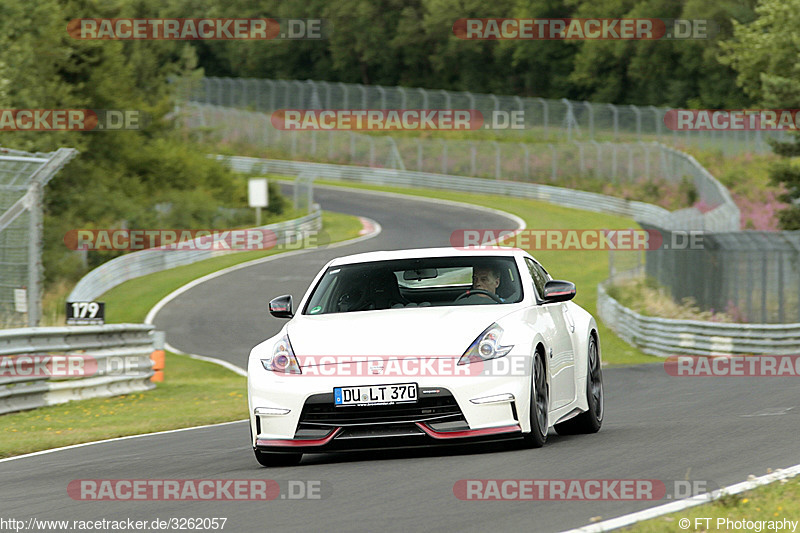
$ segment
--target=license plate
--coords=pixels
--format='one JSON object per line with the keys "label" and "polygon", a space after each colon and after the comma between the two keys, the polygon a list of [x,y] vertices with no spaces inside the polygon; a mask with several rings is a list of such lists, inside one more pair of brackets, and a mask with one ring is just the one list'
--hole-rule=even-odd
{"label": "license plate", "polygon": [[413,403],[417,401],[417,383],[405,383],[403,384],[377,385],[349,387],[338,387],[334,388],[334,397],[335,405],[339,406],[354,405],[388,405],[400,403]]}

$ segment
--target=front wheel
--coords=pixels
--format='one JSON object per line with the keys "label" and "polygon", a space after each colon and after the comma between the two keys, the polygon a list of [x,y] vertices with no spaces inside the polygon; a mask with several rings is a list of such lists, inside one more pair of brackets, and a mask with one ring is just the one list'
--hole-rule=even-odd
{"label": "front wheel", "polygon": [[299,464],[302,458],[302,453],[271,453],[254,450],[255,457],[259,464],[266,467],[295,466]]}
{"label": "front wheel", "polygon": [[603,383],[600,356],[595,338],[592,334],[589,339],[588,356],[587,385],[586,389],[587,401],[589,410],[569,420],[553,426],[559,435],[588,434],[598,432],[602,424],[604,412]]}
{"label": "front wheel", "polygon": [[542,354],[537,352],[535,356],[533,367],[533,375],[531,381],[532,386],[529,413],[529,420],[531,429],[530,433],[523,434],[523,441],[528,447],[535,448],[540,448],[546,443],[549,424],[549,391],[547,383],[545,367]]}

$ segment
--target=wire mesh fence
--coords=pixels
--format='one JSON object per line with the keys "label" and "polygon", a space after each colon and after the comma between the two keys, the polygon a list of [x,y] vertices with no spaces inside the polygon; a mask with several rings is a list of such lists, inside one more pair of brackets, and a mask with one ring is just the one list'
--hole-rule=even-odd
{"label": "wire mesh fence", "polygon": [[[800,231],[767,232],[763,231],[751,231],[704,233],[693,237],[684,233],[661,230],[667,247],[647,251],[644,274],[655,279],[661,285],[667,288],[675,301],[680,302],[689,299],[702,310],[725,314],[735,322],[770,323],[800,323]],[[626,252],[616,251],[609,255],[611,274],[623,271],[631,261]],[[647,229],[656,229],[645,224],[641,225]]]}
{"label": "wire mesh fence", "polygon": [[71,149],[63,149],[50,153],[32,153],[0,148],[0,327],[37,326],[40,318],[41,278],[42,202],[44,187],[60,168],[70,160],[77,152]]}
{"label": "wire mesh fence", "polygon": [[282,109],[471,109],[480,111],[489,124],[499,124],[514,112],[519,112],[523,118],[522,128],[493,129],[494,134],[512,138],[523,135],[535,138],[537,142],[593,141],[600,142],[659,142],[678,147],[692,146],[707,149],[720,149],[726,154],[769,151],[767,137],[786,140],[786,131],[770,132],[742,130],[708,131],[674,130],[666,126],[665,115],[670,108],[575,101],[425,89],[312,81],[205,77],[198,81],[184,81],[182,87],[182,97],[187,101],[270,113]]}
{"label": "wire mesh fence", "polygon": [[378,136],[353,132],[284,131],[273,127],[268,114],[218,106],[191,104],[183,107],[185,124],[189,129],[206,128],[213,129],[222,144],[268,147],[273,158],[345,164],[461,176],[479,177],[571,187],[577,177],[597,178],[598,183],[610,182],[619,184],[663,180],[676,185],[687,183],[693,186],[706,212],[691,207],[674,212],[669,228],[731,231],[739,228],[739,211],[726,189],[690,156],[659,143],[600,143],[595,141],[560,143],[530,143],[441,139],[424,139],[400,136]]}

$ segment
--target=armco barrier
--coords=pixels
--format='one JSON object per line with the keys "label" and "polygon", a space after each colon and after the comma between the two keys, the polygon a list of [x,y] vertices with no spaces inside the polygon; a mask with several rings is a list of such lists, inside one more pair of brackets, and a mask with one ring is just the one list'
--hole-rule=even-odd
{"label": "armco barrier", "polygon": [[607,294],[606,283],[598,285],[597,313],[600,319],[621,338],[648,354],[663,357],[674,355],[725,355],[750,354],[792,355],[800,353],[800,323],[786,324],[760,324],[724,323],[660,318],[642,315],[622,305]]}
{"label": "armco barrier", "polygon": [[[0,330],[0,401],[0,414],[67,402],[73,400],[112,396],[137,392],[155,388],[150,379],[153,373],[150,355],[154,349],[153,325],[114,324],[99,326],[41,327]],[[49,355],[56,359],[63,359],[66,355],[77,356],[92,361],[91,370],[84,375],[69,377],[49,377],[42,372],[36,377],[14,368],[13,357],[22,355],[35,356]]]}
{"label": "armco barrier", "polygon": [[[642,202],[626,200],[601,194],[533,183],[467,177],[391,169],[246,157],[216,155],[217,159],[226,163],[239,172],[271,173],[294,176],[304,173],[323,179],[354,182],[366,184],[439,189],[523,197],[552,203],[566,207],[630,217],[638,221],[671,230],[736,231],[739,227],[739,212],[724,188],[709,175],[710,180],[706,185],[709,194],[720,195],[721,202],[718,207],[704,214],[697,212],[691,217],[680,211],[672,213],[660,207]],[[684,156],[686,165],[697,164],[691,157],[665,147],[663,149]]]}
{"label": "armco barrier", "polygon": [[[129,280],[153,273],[180,266],[186,265],[235,251],[217,250],[167,250],[152,249],[129,253],[113,259],[101,265],[90,272],[79,281],[68,297],[68,301],[90,301],[116,286]],[[308,215],[297,219],[263,226],[259,228],[273,231],[276,235],[276,244],[286,243],[288,239],[321,229],[321,211],[317,209]]]}
{"label": "armco barrier", "polygon": [[[336,167],[362,168],[361,181],[367,182],[373,173],[379,179],[394,176],[397,182],[409,177],[418,187],[430,183],[433,188],[450,188],[435,184],[445,178],[484,178],[484,187],[495,187],[488,182],[507,189],[507,183],[523,183],[545,195],[562,191],[561,197],[572,196],[575,191],[558,187],[560,177],[591,176],[631,182],[638,178],[666,180],[674,185],[690,180],[696,189],[699,200],[711,209],[706,214],[693,207],[672,212],[663,224],[653,223],[665,229],[683,230],[734,231],[739,229],[740,212],[727,190],[691,156],[660,143],[617,143],[577,142],[558,144],[496,142],[492,141],[423,140],[405,137],[377,136],[352,132],[283,131],[273,128],[268,114],[188,103],[183,109],[186,128],[211,128],[227,142],[263,147],[288,155],[286,163],[305,164],[298,160],[319,161],[321,157],[327,163],[309,167],[323,171]],[[594,204],[591,193],[583,193],[580,209]],[[415,172],[409,172],[416,154]]]}

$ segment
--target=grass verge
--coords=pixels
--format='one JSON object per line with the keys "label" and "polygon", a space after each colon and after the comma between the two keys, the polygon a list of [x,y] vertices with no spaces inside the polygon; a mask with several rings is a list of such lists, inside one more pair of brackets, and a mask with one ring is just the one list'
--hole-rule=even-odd
{"label": "grass verge", "polygon": [[[636,533],[659,533],[665,531],[687,531],[696,532],[719,531],[783,531],[774,527],[755,526],[737,527],[736,521],[767,522],[800,521],[800,476],[787,480],[783,480],[736,495],[727,495],[714,502],[639,523],[622,531]],[[685,528],[680,525],[682,519],[688,520],[689,527]]]}
{"label": "grass verge", "polygon": [[[135,394],[78,401],[17,413],[1,414],[2,426],[0,433],[0,457],[8,457],[41,450],[104,439],[236,420],[247,418],[246,379],[218,365],[167,352],[165,367],[165,380],[154,390]],[[169,293],[194,279],[232,265],[280,253],[276,250],[235,253],[131,280],[111,290],[97,300],[105,301],[108,322],[142,322],[150,308]],[[331,243],[357,237],[362,225],[356,217],[335,213],[323,212],[323,228]]]}

